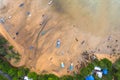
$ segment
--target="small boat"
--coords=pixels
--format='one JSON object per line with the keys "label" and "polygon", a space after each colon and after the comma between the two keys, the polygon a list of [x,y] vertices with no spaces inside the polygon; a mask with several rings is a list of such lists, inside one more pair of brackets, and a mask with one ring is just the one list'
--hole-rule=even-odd
{"label": "small boat", "polygon": [[48,4],[49,5],[51,5],[53,2],[53,0],[50,0]]}

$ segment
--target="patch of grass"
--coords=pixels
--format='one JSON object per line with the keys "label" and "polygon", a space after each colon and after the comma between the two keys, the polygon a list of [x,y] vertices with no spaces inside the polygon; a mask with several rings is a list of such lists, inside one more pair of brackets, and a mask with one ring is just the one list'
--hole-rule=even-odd
{"label": "patch of grass", "polygon": [[15,63],[19,62],[20,58],[20,57],[19,53],[16,53],[13,49],[14,47],[13,46],[9,46],[9,44],[6,39],[0,36],[0,56],[4,57],[9,60],[14,59],[15,59]]}
{"label": "patch of grass", "polygon": [[13,46],[9,46],[9,50],[13,50],[14,47]]}
{"label": "patch of grass", "polygon": [[0,75],[0,80],[9,80],[6,78],[2,75]]}

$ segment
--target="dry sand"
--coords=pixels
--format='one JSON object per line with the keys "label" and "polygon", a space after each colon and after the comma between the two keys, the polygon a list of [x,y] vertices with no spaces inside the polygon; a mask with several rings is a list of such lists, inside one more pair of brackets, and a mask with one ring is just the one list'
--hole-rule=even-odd
{"label": "dry sand", "polygon": [[[102,0],[98,1],[92,0],[75,0],[73,1],[69,0],[63,1],[65,0],[53,0],[53,3],[50,5],[48,5],[49,0],[10,0],[12,1],[6,0],[0,0],[0,13],[0,18],[4,18],[6,23],[0,24],[0,32],[15,48],[21,55],[21,60],[19,63],[15,64],[11,63],[13,65],[18,67],[23,65],[38,73],[53,73],[59,76],[73,73],[66,70],[70,67],[70,63],[74,63],[74,67],[78,64],[78,60],[80,62],[84,60],[84,59],[81,55],[82,53],[86,51],[92,54],[93,52],[100,59],[105,57],[106,58],[110,59],[111,61],[116,60],[118,56],[112,56],[112,58],[108,58],[108,56],[114,53],[120,53],[120,35],[119,29],[120,31],[119,23],[120,19],[116,17],[118,17],[120,12],[118,7],[120,6],[120,1],[118,0],[105,0],[107,1]],[[61,42],[61,44],[60,48],[56,48],[56,42],[59,38]],[[60,68],[60,63],[62,62],[66,63],[65,64],[65,68]],[[24,3],[23,7],[19,7],[20,3]],[[30,15],[27,15],[27,12],[30,12]],[[33,48],[30,50],[31,45]],[[18,35],[15,34],[18,32]],[[115,49],[115,51],[112,50]]]}

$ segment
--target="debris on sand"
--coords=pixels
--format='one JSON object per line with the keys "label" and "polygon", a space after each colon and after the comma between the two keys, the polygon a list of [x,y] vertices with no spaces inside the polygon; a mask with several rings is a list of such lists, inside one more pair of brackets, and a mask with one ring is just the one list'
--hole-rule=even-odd
{"label": "debris on sand", "polygon": [[51,56],[50,60],[51,62],[53,58]]}
{"label": "debris on sand", "polygon": [[11,19],[12,17],[13,16],[8,16],[8,19]]}
{"label": "debris on sand", "polygon": [[78,43],[78,39],[76,38],[75,39]]}
{"label": "debris on sand", "polygon": [[16,32],[16,35],[20,34],[18,33],[20,32]]}
{"label": "debris on sand", "polygon": [[44,70],[40,73],[43,74],[48,73],[48,71]]}
{"label": "debris on sand", "polygon": [[0,18],[0,23],[4,24],[5,23],[5,19],[4,18]]}
{"label": "debris on sand", "polygon": [[82,54],[83,58],[87,60],[90,60],[90,56],[88,52],[86,51],[85,50]]}
{"label": "debris on sand", "polygon": [[84,39],[81,43],[82,46],[85,42],[85,41]]}
{"label": "debris on sand", "polygon": [[108,40],[109,42],[112,38],[111,34],[108,38]]}
{"label": "debris on sand", "polygon": [[98,52],[100,52],[100,49],[98,49]]}
{"label": "debris on sand", "polygon": [[28,12],[26,12],[27,16],[29,16],[30,18],[31,14],[28,10]]}
{"label": "debris on sand", "polygon": [[22,3],[18,6],[21,7],[25,6],[24,5],[24,3]]}
{"label": "debris on sand", "polygon": [[47,23],[49,20],[48,16],[46,15],[42,15],[43,20],[41,21],[40,26],[44,27]]}
{"label": "debris on sand", "polygon": [[41,34],[42,36],[46,34],[46,31],[42,31]]}
{"label": "debris on sand", "polygon": [[15,39],[15,37],[12,38]]}
{"label": "debris on sand", "polygon": [[52,71],[56,72],[57,74],[59,71],[60,70],[53,69]]}
{"label": "debris on sand", "polygon": [[64,55],[64,51],[63,52],[62,50],[61,55]]}
{"label": "debris on sand", "polygon": [[114,40],[117,42],[118,42],[118,40]]}
{"label": "debris on sand", "polygon": [[90,59],[93,61],[96,59],[98,58],[93,54],[90,56]]}
{"label": "debris on sand", "polygon": [[30,46],[29,49],[31,50],[35,47],[32,46]]}

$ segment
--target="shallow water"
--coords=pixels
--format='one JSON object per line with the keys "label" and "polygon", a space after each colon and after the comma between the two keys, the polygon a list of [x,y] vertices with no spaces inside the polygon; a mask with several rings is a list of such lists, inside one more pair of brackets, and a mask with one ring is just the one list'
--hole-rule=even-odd
{"label": "shallow water", "polygon": [[72,23],[78,26],[78,28],[82,31],[88,32],[92,34],[99,35],[103,35],[110,34],[111,31],[116,32],[114,31],[119,31],[120,29],[120,22],[119,24],[120,20],[119,18],[120,14],[120,0],[54,0],[53,7],[55,12],[58,12],[58,14],[63,14],[68,16],[70,16],[66,18],[69,19],[69,23]]}
{"label": "shallow water", "polygon": [[0,0],[0,10],[6,7],[9,1],[7,0]]}
{"label": "shallow water", "polygon": [[[50,10],[47,11],[51,11],[52,15],[55,11],[56,12],[62,17],[62,15],[66,16],[66,20],[64,17],[64,21],[70,20],[69,21],[65,23],[71,23],[71,25],[76,25],[78,28],[79,29],[84,32],[88,32],[92,34],[103,36],[104,35],[109,34],[112,32],[110,31],[115,32],[116,32],[120,30],[120,25],[119,21],[120,23],[120,17],[119,19],[120,13],[120,0],[53,0],[53,1],[52,5]],[[31,1],[32,3],[37,5],[34,5],[35,8],[38,8],[37,10],[39,10],[39,7],[40,5],[41,9],[46,8],[50,8],[48,5],[49,0],[37,0],[37,1],[37,3],[35,3],[33,2],[36,2],[36,1]],[[0,0],[0,7],[1,9],[5,6],[7,5],[9,0]]]}

